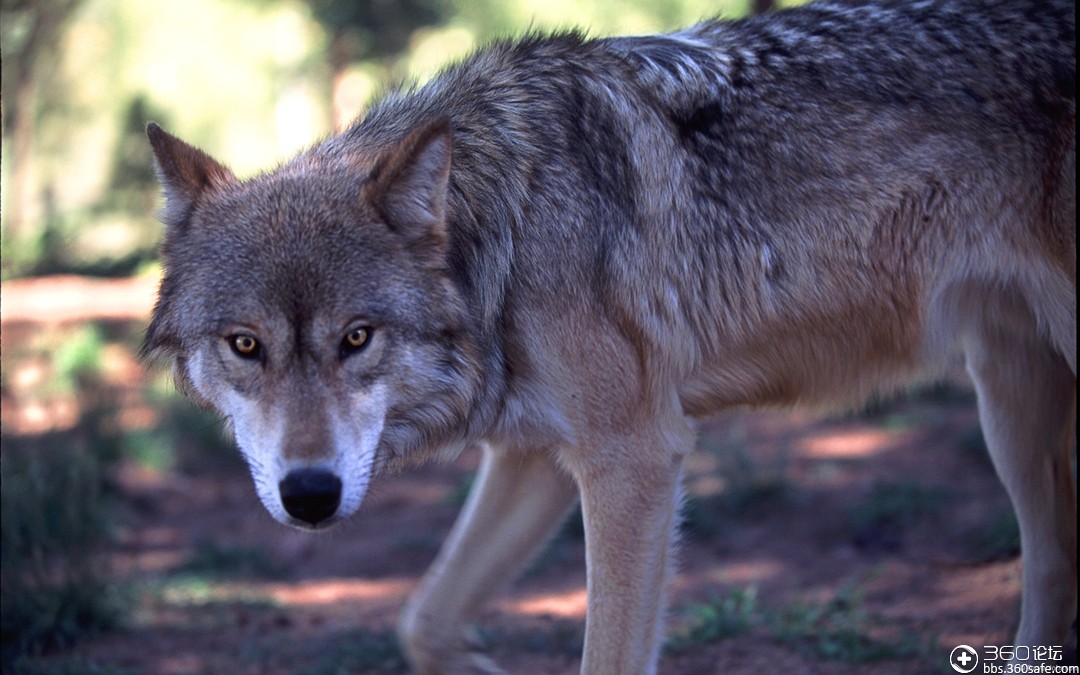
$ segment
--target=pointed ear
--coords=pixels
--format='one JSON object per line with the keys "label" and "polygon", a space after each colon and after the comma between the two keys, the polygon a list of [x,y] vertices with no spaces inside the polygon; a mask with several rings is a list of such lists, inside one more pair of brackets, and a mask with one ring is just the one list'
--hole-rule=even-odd
{"label": "pointed ear", "polygon": [[236,179],[230,170],[202,151],[169,134],[156,124],[150,122],[146,131],[155,156],[156,173],[166,195],[166,205],[161,218],[168,225],[179,225],[187,220],[195,203],[205,191],[236,183]]}
{"label": "pointed ear", "polygon": [[419,252],[441,259],[445,253],[448,237],[445,223],[448,186],[452,152],[452,135],[451,124],[447,118],[439,118],[410,132],[401,142],[386,152],[376,164],[364,185],[362,195],[377,211],[390,228],[399,233]]}

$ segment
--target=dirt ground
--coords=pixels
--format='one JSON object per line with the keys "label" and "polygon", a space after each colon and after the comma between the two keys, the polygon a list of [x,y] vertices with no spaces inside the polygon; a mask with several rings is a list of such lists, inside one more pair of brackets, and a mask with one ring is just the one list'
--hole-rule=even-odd
{"label": "dirt ground", "polygon": [[[1019,614],[1019,561],[1009,548],[1008,501],[980,447],[973,398],[963,384],[903,398],[859,414],[822,415],[788,411],[736,412],[703,423],[699,448],[687,461],[688,510],[671,591],[670,635],[659,672],[674,675],[713,673],[950,673],[949,654],[956,645],[1007,645]],[[318,536],[288,530],[272,520],[258,502],[247,474],[235,460],[196,463],[167,472],[126,461],[114,476],[121,495],[116,543],[106,553],[112,575],[133,593],[126,629],[90,638],[42,660],[43,664],[75,661],[133,673],[178,674],[405,672],[391,630],[401,605],[431,560],[454,520],[479,457],[472,450],[453,462],[378,480],[361,511],[341,527]],[[579,530],[570,524],[518,583],[503,592],[478,621],[478,642],[510,673],[576,674],[585,612],[584,547]],[[152,281],[91,282],[68,278],[3,285],[4,383],[4,421],[9,433],[39,433],[63,414],[32,414],[16,387],[27,350],[42,333],[98,319],[141,324],[152,302]],[[128,350],[116,348],[110,372],[126,425],[153,424],[138,396],[145,376]],[[1075,627],[1061,662],[1076,663]]]}

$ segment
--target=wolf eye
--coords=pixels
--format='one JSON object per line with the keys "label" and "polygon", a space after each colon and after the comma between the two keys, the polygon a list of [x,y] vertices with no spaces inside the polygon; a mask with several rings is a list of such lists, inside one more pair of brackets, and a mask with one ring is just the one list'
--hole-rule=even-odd
{"label": "wolf eye", "polygon": [[261,350],[261,346],[257,339],[249,335],[241,334],[230,336],[229,341],[230,346],[235,353],[242,358],[249,359],[254,359],[259,357]]}
{"label": "wolf eye", "polygon": [[365,326],[360,326],[352,329],[343,338],[340,346],[340,350],[342,358],[348,356],[365,348],[370,341],[371,329]]}

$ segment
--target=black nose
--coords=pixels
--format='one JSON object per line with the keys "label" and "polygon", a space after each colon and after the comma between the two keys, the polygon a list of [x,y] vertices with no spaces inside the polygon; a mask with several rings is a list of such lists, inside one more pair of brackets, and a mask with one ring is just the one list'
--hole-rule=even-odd
{"label": "black nose", "polygon": [[306,468],[290,471],[279,484],[279,490],[284,508],[291,516],[314,526],[331,517],[336,511],[341,499],[342,482],[337,476],[325,469]]}

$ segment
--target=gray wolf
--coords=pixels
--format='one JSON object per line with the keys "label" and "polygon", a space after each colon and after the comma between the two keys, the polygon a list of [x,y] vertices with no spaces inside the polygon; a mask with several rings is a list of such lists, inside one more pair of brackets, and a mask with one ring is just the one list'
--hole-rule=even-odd
{"label": "gray wolf", "polygon": [[486,449],[477,483],[445,547],[402,614],[399,627],[407,657],[418,672],[484,672],[496,666],[468,648],[464,627],[494,590],[511,579],[580,497],[586,530],[588,607],[582,672],[641,673],[656,670],[682,460],[695,442],[691,419],[736,406],[847,405],[936,372],[959,351],[974,381],[989,451],[1019,516],[1023,554],[1023,597],[1017,644],[1059,644],[1076,616],[1076,508],[1071,466],[1076,401],[1075,14],[1072,2],[997,1],[853,2],[837,0],[741,21],[716,21],[662,36],[593,39],[571,32],[496,43],[419,86],[382,96],[352,127],[262,175],[242,181],[209,156],[152,125],[147,128],[165,195],[164,274],[144,353],[172,363],[181,389],[228,418],[266,508],[281,522],[307,529],[324,529],[354,513],[374,476],[478,443]]}

